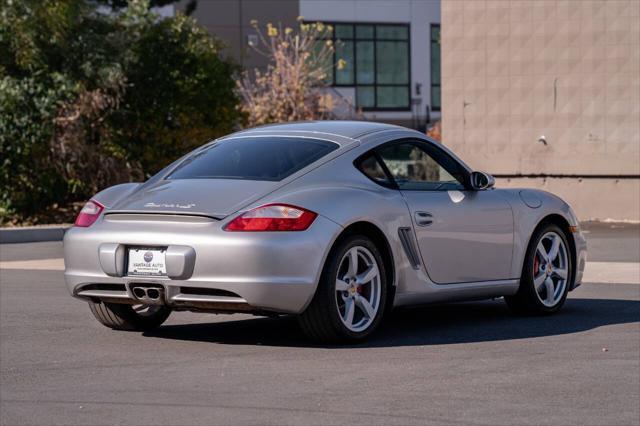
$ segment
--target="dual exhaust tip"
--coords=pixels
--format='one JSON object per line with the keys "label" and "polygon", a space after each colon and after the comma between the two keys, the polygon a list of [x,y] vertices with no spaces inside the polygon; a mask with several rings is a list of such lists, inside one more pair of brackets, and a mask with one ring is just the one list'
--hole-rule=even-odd
{"label": "dual exhaust tip", "polygon": [[141,302],[147,304],[163,304],[163,296],[164,288],[159,287],[132,286],[131,291],[134,297]]}

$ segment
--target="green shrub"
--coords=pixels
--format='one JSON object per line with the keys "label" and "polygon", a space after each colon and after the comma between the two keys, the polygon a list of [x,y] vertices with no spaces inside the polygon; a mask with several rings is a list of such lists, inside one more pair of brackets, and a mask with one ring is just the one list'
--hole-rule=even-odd
{"label": "green shrub", "polygon": [[187,151],[209,139],[230,132],[241,119],[234,90],[235,65],[220,57],[221,43],[188,17],[182,15],[163,19],[150,12],[146,1],[132,0],[126,9],[106,13],[91,0],[0,0],[0,223],[11,217],[28,217],[54,203],[65,203],[86,198],[102,188],[125,181],[142,180]]}
{"label": "green shrub", "polygon": [[64,180],[48,165],[49,143],[53,136],[54,130],[53,122],[60,106],[73,98],[74,90],[70,81],[60,74],[43,75],[17,78],[4,75],[0,81],[0,217],[11,211],[23,212],[26,214],[33,213],[31,206],[49,202],[59,197],[65,197],[66,186]]}

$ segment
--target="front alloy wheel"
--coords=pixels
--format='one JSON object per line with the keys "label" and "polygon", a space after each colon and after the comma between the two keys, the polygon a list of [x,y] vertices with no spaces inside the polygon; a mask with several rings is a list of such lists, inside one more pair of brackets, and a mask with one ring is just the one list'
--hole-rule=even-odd
{"label": "front alloy wheel", "polygon": [[507,304],[511,310],[517,313],[532,314],[547,314],[557,312],[562,306],[567,296],[572,274],[572,261],[565,232],[556,225],[548,224],[540,229],[533,235],[525,258],[519,290],[515,295],[504,297]]}
{"label": "front alloy wheel", "polygon": [[548,307],[554,307],[560,300],[564,294],[568,279],[568,270],[569,260],[566,247],[560,235],[552,231],[544,234],[537,246],[534,257],[533,274],[533,281],[536,293],[541,303]]}

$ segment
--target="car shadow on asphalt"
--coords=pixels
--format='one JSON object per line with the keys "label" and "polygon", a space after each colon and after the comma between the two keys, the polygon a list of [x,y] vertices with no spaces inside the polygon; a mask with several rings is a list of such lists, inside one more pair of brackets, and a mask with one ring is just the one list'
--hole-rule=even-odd
{"label": "car shadow on asphalt", "polygon": [[167,325],[143,334],[150,337],[177,340],[196,341],[237,345],[253,345],[299,347],[354,348],[434,345],[495,341],[562,335],[582,332],[608,325],[640,322],[640,301],[609,299],[569,299],[559,313],[551,316],[528,317],[516,316],[510,313],[503,301],[499,300],[436,305],[396,310],[387,317],[378,331],[364,342],[353,345],[317,345],[305,337],[293,317],[263,318],[236,320],[231,315],[229,321],[210,323]]}

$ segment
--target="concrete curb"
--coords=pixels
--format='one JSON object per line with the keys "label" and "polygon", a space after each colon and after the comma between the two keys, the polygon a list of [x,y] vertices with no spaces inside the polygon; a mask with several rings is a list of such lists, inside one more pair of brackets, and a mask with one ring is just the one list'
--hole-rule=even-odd
{"label": "concrete curb", "polygon": [[42,242],[55,241],[62,241],[65,231],[72,225],[59,225],[61,226],[39,227],[4,228],[0,229],[0,244],[17,243]]}

